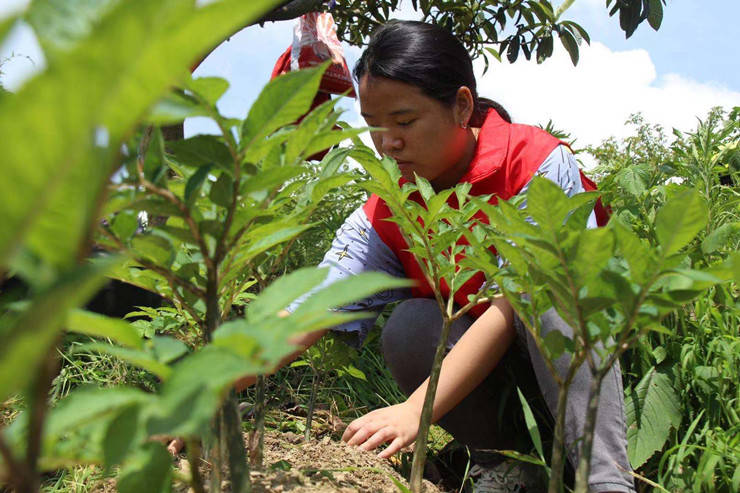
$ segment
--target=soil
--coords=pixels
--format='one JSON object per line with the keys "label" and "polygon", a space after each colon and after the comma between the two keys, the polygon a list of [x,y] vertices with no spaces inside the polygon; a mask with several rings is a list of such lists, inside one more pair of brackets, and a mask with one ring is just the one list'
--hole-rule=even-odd
{"label": "soil", "polygon": [[[282,492],[299,493],[332,492],[348,492],[397,493],[402,490],[394,484],[394,480],[408,487],[407,483],[391,465],[389,461],[378,458],[373,452],[367,452],[334,440],[327,436],[321,439],[304,442],[303,437],[291,432],[276,432],[268,431],[265,435],[263,469],[259,470],[251,469],[252,493]],[[424,491],[428,493],[438,493],[442,491],[425,479]],[[185,459],[180,459],[179,465],[182,472],[189,474],[189,465]],[[193,492],[188,487],[174,488],[177,493]],[[223,487],[224,491],[231,491],[228,482],[224,482]],[[203,471],[203,475],[207,477],[209,471]]]}
{"label": "soil", "polygon": [[[374,452],[366,452],[341,442],[334,441],[328,436],[318,441],[304,442],[302,437],[289,433],[268,433],[265,437],[264,463],[267,467],[261,472],[252,472],[253,491],[257,493],[279,491],[289,491],[297,493],[310,492],[399,492],[399,488],[394,484],[394,480],[406,485],[406,482],[390,464],[387,460],[378,458]],[[440,491],[433,485],[427,481],[425,491],[435,493]],[[274,464],[285,465],[291,465],[290,470],[284,471],[275,468]]]}
{"label": "soil", "polygon": [[[331,492],[396,493],[404,491],[394,484],[394,480],[408,489],[408,483],[391,465],[388,460],[381,459],[371,452],[367,452],[332,439],[328,436],[318,440],[304,441],[303,437],[294,433],[267,431],[264,440],[264,467],[260,470],[250,470],[252,493],[327,493]],[[115,479],[109,478],[89,486],[94,493],[116,493]],[[190,466],[182,453],[176,460],[181,474],[190,477]],[[210,467],[205,463],[200,469],[206,493],[209,490]],[[424,479],[424,493],[441,493],[445,491]],[[173,493],[194,493],[189,485],[175,482]],[[227,493],[232,490],[228,481],[222,481],[222,491]],[[245,433],[245,443],[249,439]]]}

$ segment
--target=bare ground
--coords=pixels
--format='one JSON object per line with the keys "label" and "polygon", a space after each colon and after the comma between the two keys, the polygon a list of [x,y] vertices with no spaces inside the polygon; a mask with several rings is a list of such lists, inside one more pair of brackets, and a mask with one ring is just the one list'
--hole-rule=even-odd
{"label": "bare ground", "polygon": [[[263,469],[251,471],[252,493],[279,492],[303,493],[324,492],[349,492],[396,493],[402,490],[397,487],[394,481],[408,486],[406,482],[391,465],[387,460],[380,459],[373,453],[364,451],[333,440],[327,436],[322,439],[305,442],[302,437],[290,432],[283,433],[268,431],[265,436]],[[425,480],[425,492],[436,493],[442,491]],[[180,459],[181,471],[189,474],[189,467],[185,459]],[[191,490],[184,485],[175,490],[184,493]],[[231,489],[227,481],[222,484],[226,492]],[[204,475],[208,476],[208,471],[204,470]],[[203,481],[208,484],[208,478]]]}

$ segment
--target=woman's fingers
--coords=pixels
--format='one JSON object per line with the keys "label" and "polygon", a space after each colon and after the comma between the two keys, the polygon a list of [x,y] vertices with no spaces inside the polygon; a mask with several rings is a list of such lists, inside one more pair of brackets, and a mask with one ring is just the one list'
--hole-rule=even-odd
{"label": "woman's fingers", "polygon": [[386,448],[378,454],[378,457],[385,459],[389,458],[393,455],[398,452],[406,446],[405,441],[399,436],[394,439],[387,448]]}
{"label": "woman's fingers", "polygon": [[358,446],[364,443],[368,438],[374,434],[378,430],[370,425],[372,424],[366,424],[356,431],[347,442],[349,445],[353,445]]}
{"label": "woman's fingers", "polygon": [[386,427],[387,428],[382,428],[374,433],[366,440],[360,446],[361,449],[367,451],[373,450],[382,444],[395,438],[396,434],[391,429]]}
{"label": "woman's fingers", "polygon": [[178,454],[182,449],[184,446],[184,442],[183,440],[179,438],[174,438],[176,439],[171,440],[167,447],[168,453],[169,451],[173,456]]}

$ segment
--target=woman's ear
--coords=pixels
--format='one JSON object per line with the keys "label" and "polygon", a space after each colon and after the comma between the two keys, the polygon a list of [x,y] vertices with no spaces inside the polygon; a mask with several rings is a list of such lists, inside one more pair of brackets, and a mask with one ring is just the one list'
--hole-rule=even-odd
{"label": "woman's ear", "polygon": [[458,124],[463,128],[467,128],[472,117],[474,109],[473,104],[473,96],[471,90],[466,86],[461,86],[456,93],[454,108],[454,116]]}

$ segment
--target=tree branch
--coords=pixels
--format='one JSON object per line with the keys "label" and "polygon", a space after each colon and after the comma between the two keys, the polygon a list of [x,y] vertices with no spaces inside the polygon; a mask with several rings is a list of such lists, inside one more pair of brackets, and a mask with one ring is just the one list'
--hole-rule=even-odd
{"label": "tree branch", "polygon": [[261,24],[269,21],[271,22],[289,20],[299,17],[304,14],[320,10],[323,4],[325,3],[324,0],[290,0],[282,3],[282,5],[274,9],[256,22]]}

